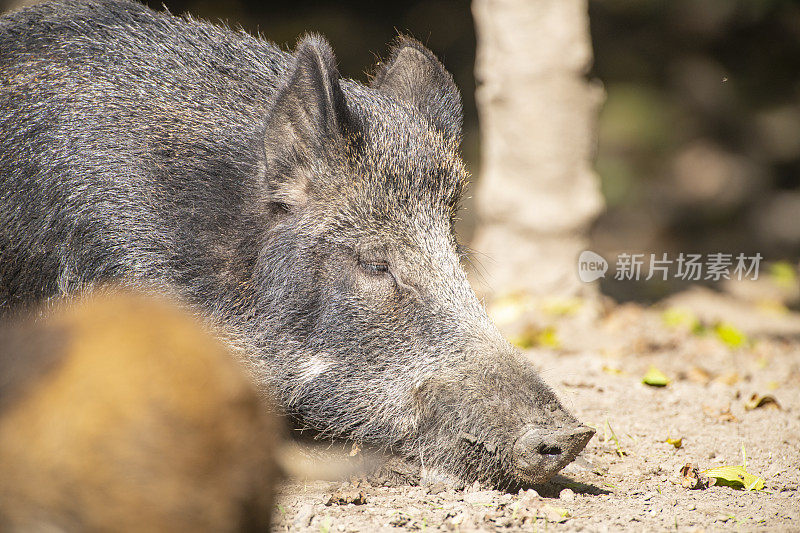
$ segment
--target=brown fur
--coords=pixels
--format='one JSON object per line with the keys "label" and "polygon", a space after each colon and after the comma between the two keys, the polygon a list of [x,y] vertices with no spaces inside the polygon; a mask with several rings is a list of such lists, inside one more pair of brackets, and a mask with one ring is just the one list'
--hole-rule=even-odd
{"label": "brown fur", "polygon": [[[39,370],[6,398],[0,417],[0,530],[55,529],[69,531],[268,531],[272,488],[277,473],[272,458],[280,430],[234,358],[192,320],[168,303],[125,294],[95,297],[56,311],[34,325],[29,322],[12,326],[0,339],[15,339],[0,347],[0,361],[29,358]],[[42,342],[57,331],[63,342]]]}

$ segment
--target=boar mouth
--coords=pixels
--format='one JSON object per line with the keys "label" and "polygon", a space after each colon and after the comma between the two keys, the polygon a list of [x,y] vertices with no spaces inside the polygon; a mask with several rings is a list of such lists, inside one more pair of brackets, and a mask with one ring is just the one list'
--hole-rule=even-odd
{"label": "boar mouth", "polygon": [[584,448],[596,432],[593,428],[586,426],[555,430],[534,426],[528,426],[514,444],[512,449],[511,458],[515,476],[521,481],[534,484],[545,483],[555,474],[575,459]]}

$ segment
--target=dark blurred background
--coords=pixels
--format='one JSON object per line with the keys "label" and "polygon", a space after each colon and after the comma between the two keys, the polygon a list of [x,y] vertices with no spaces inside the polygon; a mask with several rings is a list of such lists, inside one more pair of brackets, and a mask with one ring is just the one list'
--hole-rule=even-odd
{"label": "dark blurred background", "polygon": [[[596,63],[591,74],[604,82],[608,98],[601,114],[597,163],[608,208],[591,236],[597,248],[611,255],[623,250],[650,252],[731,252],[760,253],[772,261],[788,260],[795,265],[800,254],[800,4],[783,0],[672,0],[643,2],[632,0],[599,0],[589,3]],[[637,283],[640,298],[657,297],[674,288]],[[613,281],[603,287],[613,292]]]}

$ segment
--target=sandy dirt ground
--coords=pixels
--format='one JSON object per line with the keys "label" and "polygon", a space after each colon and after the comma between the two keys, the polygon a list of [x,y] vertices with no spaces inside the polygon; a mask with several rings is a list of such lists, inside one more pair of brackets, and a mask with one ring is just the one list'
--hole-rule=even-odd
{"label": "sandy dirt ground", "polygon": [[[274,526],[275,531],[588,531],[665,530],[698,531],[734,530],[800,531],[800,318],[779,305],[764,305],[697,289],[652,308],[624,304],[585,311],[583,302],[559,302],[543,305],[514,301],[499,304],[492,310],[504,329],[523,346],[534,345],[524,351],[577,417],[598,430],[579,460],[546,485],[511,494],[476,486],[457,491],[440,486],[377,486],[355,478],[337,482],[287,482],[283,487]],[[688,488],[680,471],[689,462],[701,472],[715,467],[744,465],[747,473],[763,480],[763,490],[744,490],[718,484],[705,488]],[[643,378],[655,369],[670,381],[665,387],[643,384]]]}

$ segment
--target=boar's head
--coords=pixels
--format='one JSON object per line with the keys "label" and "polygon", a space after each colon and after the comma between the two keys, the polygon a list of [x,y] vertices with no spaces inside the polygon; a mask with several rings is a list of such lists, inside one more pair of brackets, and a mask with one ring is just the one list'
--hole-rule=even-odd
{"label": "boar's head", "polygon": [[431,52],[414,40],[401,37],[368,86],[339,78],[331,48],[320,37],[310,36],[299,42],[286,84],[278,88],[265,132],[264,207],[271,215],[264,233],[257,275],[259,306],[250,326],[264,358],[270,359],[271,380],[294,424],[326,437],[347,439],[392,451],[419,466],[425,474],[463,483],[478,480],[498,486],[543,482],[576,457],[594,433],[570,415],[533,369],[498,332],[473,292],[462,268],[454,224],[467,175],[459,154],[462,121],[460,95],[449,74]]}

